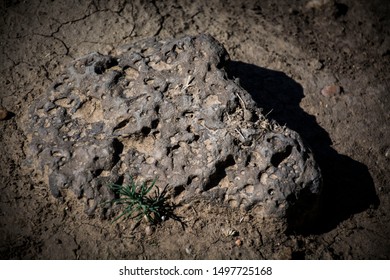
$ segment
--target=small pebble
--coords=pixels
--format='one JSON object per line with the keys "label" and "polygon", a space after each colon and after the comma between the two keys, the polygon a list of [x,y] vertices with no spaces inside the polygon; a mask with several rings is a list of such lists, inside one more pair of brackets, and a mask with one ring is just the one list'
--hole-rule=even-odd
{"label": "small pebble", "polygon": [[150,226],[146,226],[145,229],[145,234],[148,236],[152,235],[154,231],[154,229]]}
{"label": "small pebble", "polygon": [[8,115],[8,111],[4,109],[0,109],[0,120],[5,120],[6,119]]}
{"label": "small pebble", "polygon": [[321,94],[326,97],[330,97],[335,95],[339,95],[341,93],[342,89],[340,86],[336,85],[327,85],[329,86],[325,86],[321,91]]}
{"label": "small pebble", "polygon": [[329,2],[329,0],[311,0],[306,3],[306,8],[309,9],[317,9],[321,8]]}
{"label": "small pebble", "polygon": [[310,66],[311,66],[316,70],[320,70],[324,67],[323,63],[320,60],[316,59],[312,59],[314,60],[310,61]]}
{"label": "small pebble", "polygon": [[188,245],[185,249],[185,250],[188,255],[192,255],[192,251],[191,244],[189,247]]}
{"label": "small pebble", "polygon": [[390,147],[388,147],[385,152],[385,156],[386,158],[390,158]]}
{"label": "small pebble", "polygon": [[242,246],[242,242],[243,243],[241,239],[236,239],[235,243],[238,247]]}

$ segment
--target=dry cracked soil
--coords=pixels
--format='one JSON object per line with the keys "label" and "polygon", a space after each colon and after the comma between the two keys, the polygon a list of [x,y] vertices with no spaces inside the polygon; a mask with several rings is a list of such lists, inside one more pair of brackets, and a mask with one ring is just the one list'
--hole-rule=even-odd
{"label": "dry cracked soil", "polygon": [[[389,104],[390,6],[388,1],[317,0],[279,1],[206,1],[78,0],[31,1],[3,0],[0,5],[0,201],[0,259],[390,259],[389,191],[390,155]],[[116,223],[85,214],[85,202],[69,192],[59,200],[52,196],[46,182],[38,182],[24,169],[26,137],[21,129],[21,116],[50,86],[68,63],[77,58],[92,52],[110,54],[119,46],[155,36],[162,39],[209,33],[224,45],[231,58],[229,73],[254,99],[268,117],[298,132],[311,148],[322,171],[324,182],[320,214],[315,221],[302,230],[285,232],[270,221],[258,219],[254,213],[230,208],[198,198],[176,208],[175,213],[181,220],[168,219],[155,227],[129,220]]]}

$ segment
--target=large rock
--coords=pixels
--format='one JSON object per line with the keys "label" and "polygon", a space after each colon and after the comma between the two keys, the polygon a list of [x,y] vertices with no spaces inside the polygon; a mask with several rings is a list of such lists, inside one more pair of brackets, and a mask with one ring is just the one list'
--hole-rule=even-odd
{"label": "large rock", "polygon": [[108,196],[107,184],[111,182],[126,182],[130,173],[138,181],[151,180],[157,177],[159,187],[169,185],[176,202],[186,202],[196,194],[202,194],[213,201],[249,210],[253,208],[257,215],[285,220],[294,217],[303,217],[315,207],[321,188],[321,175],[311,153],[297,133],[265,118],[248,93],[233,81],[228,79],[224,66],[230,61],[226,50],[212,37],[204,35],[167,41],[152,39],[121,48],[115,55],[109,56],[93,53],[74,61],[42,98],[34,103],[24,124],[29,145],[26,151],[32,167],[47,181],[53,195],[59,198],[63,189],[72,189],[79,198],[85,196],[90,202],[87,211],[92,214],[97,204]]}

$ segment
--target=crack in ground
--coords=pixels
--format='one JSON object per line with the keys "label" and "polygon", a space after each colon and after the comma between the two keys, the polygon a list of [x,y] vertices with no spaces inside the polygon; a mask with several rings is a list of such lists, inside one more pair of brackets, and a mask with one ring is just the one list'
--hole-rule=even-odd
{"label": "crack in ground", "polygon": [[160,25],[158,29],[154,35],[152,36],[159,36],[160,33],[164,26],[165,20],[165,16],[162,15],[158,6],[157,5],[155,0],[153,0],[152,3],[152,4],[155,8],[157,13],[160,17],[159,24]]}
{"label": "crack in ground", "polygon": [[5,55],[6,59],[10,60],[12,63],[13,65],[9,68],[15,67],[17,63],[13,60],[5,50],[4,49],[2,53]]}
{"label": "crack in ground", "polygon": [[[134,6],[133,2],[130,2],[131,6],[131,14],[132,24],[132,28],[129,34],[129,35],[123,37],[122,40],[126,40],[131,37],[132,37],[136,28],[134,11]],[[123,18],[127,20],[126,17],[125,17],[121,14],[125,7],[127,3],[123,6],[123,9],[117,14],[122,18]]]}
{"label": "crack in ground", "polygon": [[34,33],[31,35],[36,36],[41,36],[47,38],[51,38],[58,41],[62,44],[66,51],[64,55],[67,56],[72,57],[70,58],[75,59],[69,54],[70,50],[70,46],[69,48],[66,43],[61,39],[53,35],[56,33],[54,33],[50,35],[41,34],[37,33]]}

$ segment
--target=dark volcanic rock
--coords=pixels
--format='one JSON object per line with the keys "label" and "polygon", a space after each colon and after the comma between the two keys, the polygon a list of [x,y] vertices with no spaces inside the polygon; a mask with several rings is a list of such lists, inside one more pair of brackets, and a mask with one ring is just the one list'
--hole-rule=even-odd
{"label": "dark volcanic rock", "polygon": [[314,208],[321,190],[321,175],[312,155],[297,133],[266,119],[247,92],[234,82],[228,79],[224,67],[229,58],[224,48],[210,36],[202,35],[167,41],[148,40],[120,49],[113,57],[93,53],[74,61],[42,98],[33,105],[24,124],[29,143],[27,151],[31,166],[47,181],[53,195],[59,198],[63,189],[71,189],[80,197],[85,197],[93,202],[87,212],[92,213],[99,202],[109,195],[106,186],[110,182],[127,182],[129,174],[138,181],[151,180],[157,177],[159,186],[169,185],[176,201],[184,202],[199,193],[212,200],[247,209],[255,208],[254,212],[264,217],[273,217],[282,220],[291,219],[290,215],[303,217]]}

